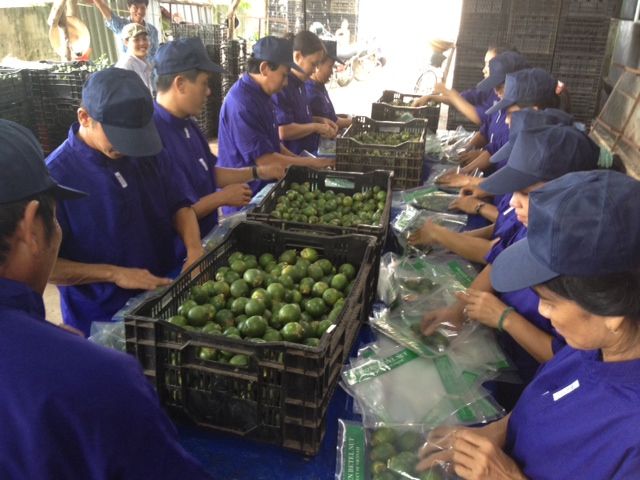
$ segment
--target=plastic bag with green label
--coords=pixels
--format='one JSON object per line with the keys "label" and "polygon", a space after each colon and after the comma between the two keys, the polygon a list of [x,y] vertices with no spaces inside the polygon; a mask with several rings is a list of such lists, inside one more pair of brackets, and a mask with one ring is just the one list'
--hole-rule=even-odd
{"label": "plastic bag with green label", "polygon": [[433,186],[426,186],[408,190],[403,192],[402,196],[403,202],[416,208],[429,210],[439,212],[449,212],[449,205],[458,198],[458,195],[444,192]]}
{"label": "plastic bag with green label", "polygon": [[429,437],[429,429],[423,425],[385,425],[366,429],[362,424],[338,419],[337,458],[335,480],[398,480],[402,479],[413,480],[455,480],[459,478],[455,475],[451,459],[445,458],[441,461],[435,460],[429,468],[418,471],[419,452]]}

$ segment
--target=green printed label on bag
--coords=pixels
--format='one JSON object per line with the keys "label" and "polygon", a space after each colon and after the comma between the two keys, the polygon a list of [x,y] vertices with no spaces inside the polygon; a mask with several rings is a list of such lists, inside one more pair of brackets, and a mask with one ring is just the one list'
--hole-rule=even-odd
{"label": "green printed label on bag", "polygon": [[424,196],[429,195],[438,191],[437,187],[430,187],[416,190],[409,192],[403,192],[403,199],[405,203],[409,203],[415,200]]}
{"label": "green printed label on bag", "polygon": [[475,420],[476,416],[470,407],[466,405],[462,398],[456,396],[464,393],[467,389],[462,385],[460,377],[456,373],[450,359],[446,356],[442,356],[434,359],[434,363],[447,393],[453,396],[452,402],[456,409],[456,415],[461,422],[471,422]]}
{"label": "green printed label on bag", "polygon": [[419,258],[413,263],[413,267],[416,272],[422,273],[427,268],[428,264],[423,260]]}
{"label": "green printed label on bag", "polygon": [[457,261],[452,261],[447,264],[453,273],[455,277],[461,284],[467,288],[471,286],[473,279],[470,275],[465,272]]}
{"label": "green printed label on bag", "polygon": [[341,480],[365,480],[365,436],[364,427],[357,425],[346,425],[342,450],[342,463]]}
{"label": "green printed label on bag", "polygon": [[359,366],[347,372],[347,385],[353,385],[367,381],[375,377],[382,375],[411,361],[419,357],[418,355],[409,349],[405,349],[397,353],[381,360]]}

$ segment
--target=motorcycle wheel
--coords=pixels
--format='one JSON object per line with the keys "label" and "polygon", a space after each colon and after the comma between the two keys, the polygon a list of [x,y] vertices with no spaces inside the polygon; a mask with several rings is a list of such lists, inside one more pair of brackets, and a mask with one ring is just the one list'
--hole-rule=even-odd
{"label": "motorcycle wheel", "polygon": [[348,85],[352,80],[354,76],[354,72],[350,66],[345,66],[345,69],[339,72],[336,72],[336,81],[339,87],[344,87]]}

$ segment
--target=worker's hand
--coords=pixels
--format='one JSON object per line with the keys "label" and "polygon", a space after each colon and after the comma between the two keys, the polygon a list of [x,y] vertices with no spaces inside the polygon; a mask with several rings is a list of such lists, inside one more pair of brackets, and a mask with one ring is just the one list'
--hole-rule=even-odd
{"label": "worker's hand", "polygon": [[335,166],[335,158],[313,158],[309,160],[308,165],[313,168],[319,169],[334,168]]}
{"label": "worker's hand", "polygon": [[458,210],[468,214],[475,214],[478,205],[486,203],[473,196],[460,196],[453,201],[448,205],[449,210]]}
{"label": "worker's hand", "polygon": [[431,101],[441,101],[441,99],[436,95],[426,95],[421,97],[420,97],[413,100],[411,104],[411,107],[422,107],[426,105]]}
{"label": "worker's hand", "polygon": [[284,176],[285,172],[285,167],[280,164],[272,163],[273,164],[262,165],[257,167],[258,177],[263,180],[270,180],[274,179],[279,180]]}
{"label": "worker's hand", "polygon": [[513,459],[506,455],[502,449],[489,439],[472,429],[460,429],[453,434],[452,456],[455,473],[465,480],[518,480],[526,478]]}
{"label": "worker's hand", "polygon": [[329,126],[335,131],[336,135],[339,129],[339,128],[336,122],[324,117],[320,117],[321,123],[324,123]]}
{"label": "worker's hand", "polygon": [[488,198],[493,196],[479,187],[471,184],[479,185],[485,178],[480,177],[471,177],[470,181],[470,185],[461,188],[459,195],[462,196],[470,196],[478,198]]}
{"label": "worker's hand", "polygon": [[458,427],[442,426],[434,429],[428,434],[426,442],[420,449],[418,453],[420,460],[416,467],[416,471],[421,472],[434,467],[440,464],[452,463],[452,448],[454,436],[456,430],[463,427]]}
{"label": "worker's hand", "polygon": [[240,207],[246,205],[250,202],[252,196],[252,192],[249,186],[243,183],[239,183],[225,186],[220,192],[221,196],[221,205],[230,206]]}
{"label": "worker's hand", "polygon": [[451,170],[439,176],[436,180],[436,184],[448,187],[455,188],[461,188],[470,185],[472,177],[469,175],[458,173],[457,174],[455,170]]}
{"label": "worker's hand", "polygon": [[433,221],[429,219],[417,230],[409,235],[408,240],[409,245],[416,246],[424,246],[433,245],[438,243],[438,233],[443,227],[434,223]]}
{"label": "worker's hand", "polygon": [[441,324],[445,323],[453,326],[457,328],[461,326],[465,319],[461,309],[456,305],[452,306],[438,309],[425,313],[421,322],[421,331],[423,335],[428,336],[434,333]]}
{"label": "worker's hand", "polygon": [[198,245],[193,247],[194,248],[187,249],[187,255],[185,261],[183,265],[182,272],[186,271],[189,267],[195,263],[206,253],[202,245]]}
{"label": "worker's hand", "polygon": [[493,293],[472,289],[468,289],[464,292],[460,292],[456,293],[456,297],[465,305],[463,311],[464,315],[469,319],[483,324],[491,328],[497,328],[499,320],[507,305],[497,298]]}
{"label": "worker's hand", "polygon": [[486,169],[491,165],[490,160],[491,154],[484,150],[479,150],[480,153],[463,167],[461,170],[463,173],[472,174],[477,170],[482,171]]}
{"label": "worker's hand", "polygon": [[152,290],[161,286],[167,285],[171,283],[171,279],[167,278],[158,277],[152,274],[146,269],[131,268],[115,266],[110,266],[111,270],[110,275],[112,282],[122,289],[133,289]]}
{"label": "worker's hand", "polygon": [[336,137],[337,133],[337,129],[332,128],[329,124],[323,123],[316,123],[316,133],[323,137],[324,138],[333,139]]}
{"label": "worker's hand", "polygon": [[461,165],[466,165],[473,161],[482,151],[483,150],[477,149],[473,149],[475,150],[471,150],[463,152],[458,156],[458,160]]}

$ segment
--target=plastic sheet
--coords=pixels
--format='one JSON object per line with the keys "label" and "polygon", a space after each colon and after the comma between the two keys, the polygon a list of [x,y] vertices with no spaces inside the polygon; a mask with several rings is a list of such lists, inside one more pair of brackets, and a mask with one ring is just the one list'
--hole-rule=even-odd
{"label": "plastic sheet", "polygon": [[439,212],[448,212],[450,203],[457,199],[459,195],[444,192],[433,186],[426,186],[404,191],[402,194],[402,198],[405,203],[416,208],[429,210]]}
{"label": "plastic sheet", "polygon": [[126,350],[125,331],[124,322],[92,322],[90,333],[89,340],[102,346],[123,352],[127,351]]}

